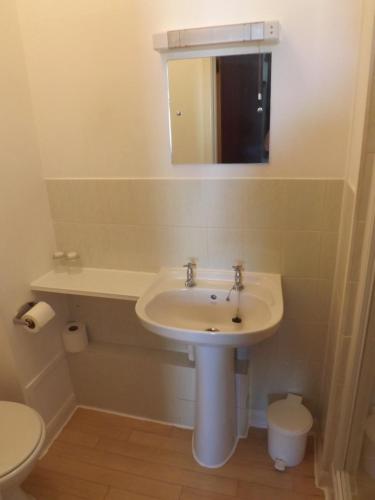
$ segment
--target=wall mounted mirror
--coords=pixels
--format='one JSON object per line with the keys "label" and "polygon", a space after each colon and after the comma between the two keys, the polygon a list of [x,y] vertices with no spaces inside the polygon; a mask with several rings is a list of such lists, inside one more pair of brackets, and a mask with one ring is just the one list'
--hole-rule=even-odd
{"label": "wall mounted mirror", "polygon": [[271,53],[210,57],[168,61],[169,105],[171,132],[172,164],[215,164],[268,163],[269,159],[270,104],[271,90]]}

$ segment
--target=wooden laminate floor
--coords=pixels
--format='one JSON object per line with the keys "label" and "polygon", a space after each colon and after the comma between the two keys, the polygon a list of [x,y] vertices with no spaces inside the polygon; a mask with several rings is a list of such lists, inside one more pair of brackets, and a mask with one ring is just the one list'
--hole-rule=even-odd
{"label": "wooden laminate floor", "polygon": [[374,500],[375,496],[375,479],[368,475],[364,470],[360,469],[357,474],[357,476],[355,479],[356,484],[354,489],[358,493],[354,496],[356,500]]}
{"label": "wooden laminate floor", "polygon": [[313,474],[313,446],[310,442],[305,461],[298,467],[283,473],[275,471],[266,450],[266,431],[251,428],[248,439],[240,441],[235,454],[225,466],[219,469],[208,469],[200,467],[194,460],[191,453],[191,432],[174,427],[86,409],[78,409],[48,452],[39,462],[22,487],[39,500],[246,500],[316,500],[324,497],[321,491],[315,488]]}

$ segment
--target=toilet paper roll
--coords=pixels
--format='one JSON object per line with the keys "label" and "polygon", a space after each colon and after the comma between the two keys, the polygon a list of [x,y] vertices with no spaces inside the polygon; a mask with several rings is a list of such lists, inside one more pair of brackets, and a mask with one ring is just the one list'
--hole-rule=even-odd
{"label": "toilet paper roll", "polygon": [[86,327],[85,323],[77,322],[69,322],[66,326],[62,333],[62,337],[64,345],[66,351],[70,353],[76,353],[81,352],[87,348],[88,344],[88,339]]}
{"label": "toilet paper roll", "polygon": [[22,320],[23,320],[28,324],[24,326],[25,330],[32,333],[38,333],[40,330],[42,328],[54,318],[55,312],[49,304],[45,302],[39,302],[34,306],[26,313],[22,316]]}

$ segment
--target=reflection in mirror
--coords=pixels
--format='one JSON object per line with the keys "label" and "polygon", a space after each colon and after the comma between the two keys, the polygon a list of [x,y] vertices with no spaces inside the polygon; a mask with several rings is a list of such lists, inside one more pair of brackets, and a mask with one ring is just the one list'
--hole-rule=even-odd
{"label": "reflection in mirror", "polygon": [[269,158],[270,103],[271,91],[271,53],[266,53],[177,60],[169,60],[168,65],[172,159],[172,164],[237,163],[267,163]]}

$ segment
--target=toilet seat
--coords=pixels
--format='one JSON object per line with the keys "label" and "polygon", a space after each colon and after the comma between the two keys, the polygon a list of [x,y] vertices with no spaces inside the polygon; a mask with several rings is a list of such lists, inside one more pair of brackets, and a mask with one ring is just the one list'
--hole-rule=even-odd
{"label": "toilet seat", "polygon": [[40,443],[44,436],[44,424],[38,413],[33,409],[19,403],[0,401],[0,481],[25,463],[34,452]]}

